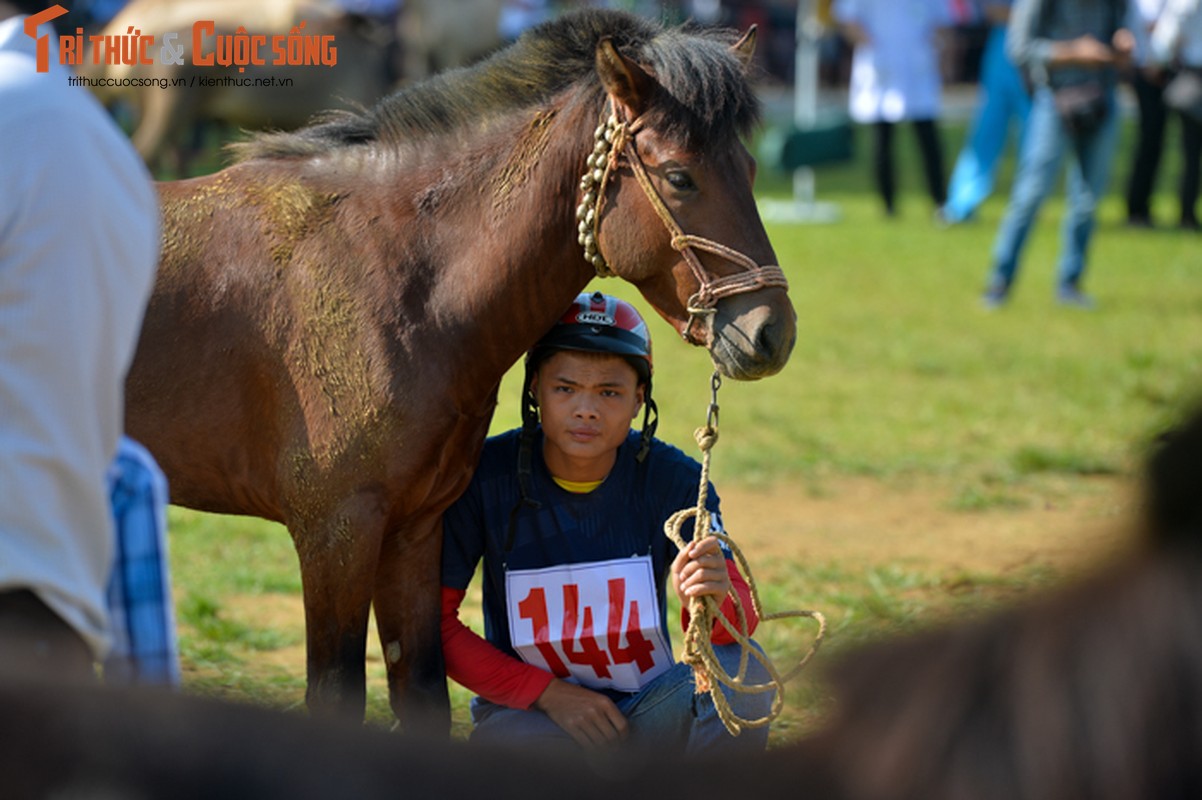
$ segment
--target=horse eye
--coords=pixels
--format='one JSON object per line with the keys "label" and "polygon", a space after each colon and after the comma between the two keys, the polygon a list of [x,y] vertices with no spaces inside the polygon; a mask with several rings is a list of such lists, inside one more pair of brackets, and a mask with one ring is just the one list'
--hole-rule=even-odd
{"label": "horse eye", "polygon": [[668,181],[675,190],[682,191],[690,191],[696,189],[696,186],[689,174],[682,171],[671,171],[666,176]]}

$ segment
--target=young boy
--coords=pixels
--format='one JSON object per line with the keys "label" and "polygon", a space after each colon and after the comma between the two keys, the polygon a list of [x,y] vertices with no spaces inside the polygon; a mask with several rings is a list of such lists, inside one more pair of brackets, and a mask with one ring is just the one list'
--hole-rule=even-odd
{"label": "young boy", "polygon": [[[469,488],[444,516],[442,632],[448,675],[478,695],[472,700],[473,740],[522,744],[571,741],[590,748],[623,741],[696,753],[726,748],[763,749],[767,738],[766,726],[731,737],[717,717],[710,696],[695,694],[691,667],[675,662],[667,633],[666,590],[668,579],[686,609],[688,598],[709,595],[723,600],[722,613],[737,626],[737,614],[727,592],[734,586],[754,630],[749,588],[715,537],[704,538],[679,553],[662,529],[671,513],[696,505],[701,466],[678,450],[654,438],[651,344],[645,322],[631,305],[600,293],[583,294],[527,355],[521,427],[489,439]],[[466,627],[457,612],[479,560],[483,559],[484,638]],[[745,719],[765,716],[773,694],[730,694],[733,710]],[[731,675],[737,670],[741,650],[719,621],[714,627],[715,651]],[[711,527],[721,530],[717,494],[709,489]],[[752,659],[748,680],[763,683],[766,672]],[[630,428],[641,410],[644,416],[641,433]]]}

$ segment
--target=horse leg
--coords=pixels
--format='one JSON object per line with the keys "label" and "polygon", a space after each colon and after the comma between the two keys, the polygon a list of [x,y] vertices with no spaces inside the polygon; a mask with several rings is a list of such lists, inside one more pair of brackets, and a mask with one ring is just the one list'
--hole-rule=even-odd
{"label": "horse leg", "polygon": [[373,582],[384,523],[375,497],[357,497],[338,506],[328,515],[303,526],[291,526],[300,564],[305,612],[307,653],[307,681],[306,702],[311,714],[318,716],[344,715],[362,719],[366,698],[365,660],[367,632]]}
{"label": "horse leg", "polygon": [[387,535],[381,548],[374,597],[377,625],[386,663],[391,707],[406,731],[441,737],[450,735],[450,711],[441,641],[440,618],[441,515],[427,515],[407,522],[403,528]]}

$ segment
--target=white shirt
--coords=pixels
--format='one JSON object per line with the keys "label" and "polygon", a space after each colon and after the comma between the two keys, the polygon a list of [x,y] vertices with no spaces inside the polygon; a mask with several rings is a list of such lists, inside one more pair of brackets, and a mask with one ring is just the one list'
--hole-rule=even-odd
{"label": "white shirt", "polygon": [[1129,4],[1126,25],[1132,33],[1135,40],[1135,46],[1132,56],[1136,65],[1143,66],[1148,64],[1150,57],[1150,38],[1151,32],[1157,20],[1162,13],[1165,5],[1165,0],[1135,0]]}
{"label": "white shirt", "polygon": [[1151,49],[1153,61],[1160,64],[1170,64],[1178,58],[1185,66],[1202,67],[1202,13],[1199,0],[1165,0],[1163,10],[1157,20],[1151,34]]}
{"label": "white shirt", "polygon": [[[0,21],[0,590],[31,589],[90,644],[98,659],[107,652],[109,637],[104,591],[112,564],[114,532],[106,487],[106,473],[123,429],[123,386],[154,277],[159,247],[157,201],[148,173],[128,141],[85,88],[71,86],[52,46],[49,72],[36,73],[36,41],[23,32],[23,15]],[[43,24],[36,33],[57,41],[50,24]]]}
{"label": "white shirt", "polygon": [[841,23],[857,23],[869,35],[870,43],[855,45],[850,82],[849,111],[853,120],[864,123],[938,118],[941,106],[941,81],[938,50],[935,34],[937,29],[953,22],[947,0],[835,0],[831,13]]}

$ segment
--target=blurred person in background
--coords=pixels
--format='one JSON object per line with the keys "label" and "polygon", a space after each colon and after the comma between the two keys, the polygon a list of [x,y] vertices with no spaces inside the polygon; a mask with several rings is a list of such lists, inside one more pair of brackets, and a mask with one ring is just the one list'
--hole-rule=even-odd
{"label": "blurred person in background", "polygon": [[1116,94],[1119,67],[1128,62],[1135,40],[1125,25],[1128,20],[1126,0],[1016,0],[1007,32],[1007,52],[1032,88],[1032,101],[1009,201],[996,238],[982,303],[988,309],[997,309],[1007,301],[1018,272],[1021,254],[1041,207],[1054,188],[1064,154],[1068,153],[1067,197],[1056,283],[1056,302],[1067,307],[1091,309],[1095,301],[1081,290],[1087,252],[1096,222],[1097,205],[1106,190],[1118,137],[1119,123]]}
{"label": "blurred person in background", "polygon": [[936,122],[940,114],[942,85],[939,69],[939,32],[955,22],[947,0],[835,0],[830,11],[842,34],[853,47],[849,108],[852,121],[873,127],[873,159],[875,183],[887,216],[897,215],[894,133],[899,123],[911,121],[916,136],[927,188],[936,210],[946,201],[942,147]]}
{"label": "blurred person in background", "polygon": [[1136,40],[1131,75],[1131,86],[1137,101],[1138,115],[1137,139],[1132,152],[1132,164],[1127,186],[1127,224],[1133,227],[1152,227],[1153,223],[1150,207],[1150,202],[1160,164],[1168,112],[1163,99],[1164,86],[1170,76],[1165,70],[1150,64],[1148,50],[1150,33],[1164,6],[1165,0],[1131,0],[1131,18],[1130,27]]}
{"label": "blurred person in background", "polygon": [[1179,228],[1191,231],[1199,230],[1196,206],[1199,193],[1199,164],[1202,151],[1202,119],[1185,111],[1173,111],[1166,102],[1166,92],[1175,79],[1186,80],[1191,72],[1202,86],[1202,15],[1199,0],[1133,0],[1133,9],[1139,14],[1132,29],[1135,36],[1137,69],[1133,71],[1132,83],[1139,104],[1139,135],[1134,154],[1127,194],[1127,223],[1134,227],[1154,227],[1155,220],[1151,212],[1151,200],[1161,160],[1167,122],[1171,115],[1178,117],[1181,131],[1182,173],[1178,184]]}

